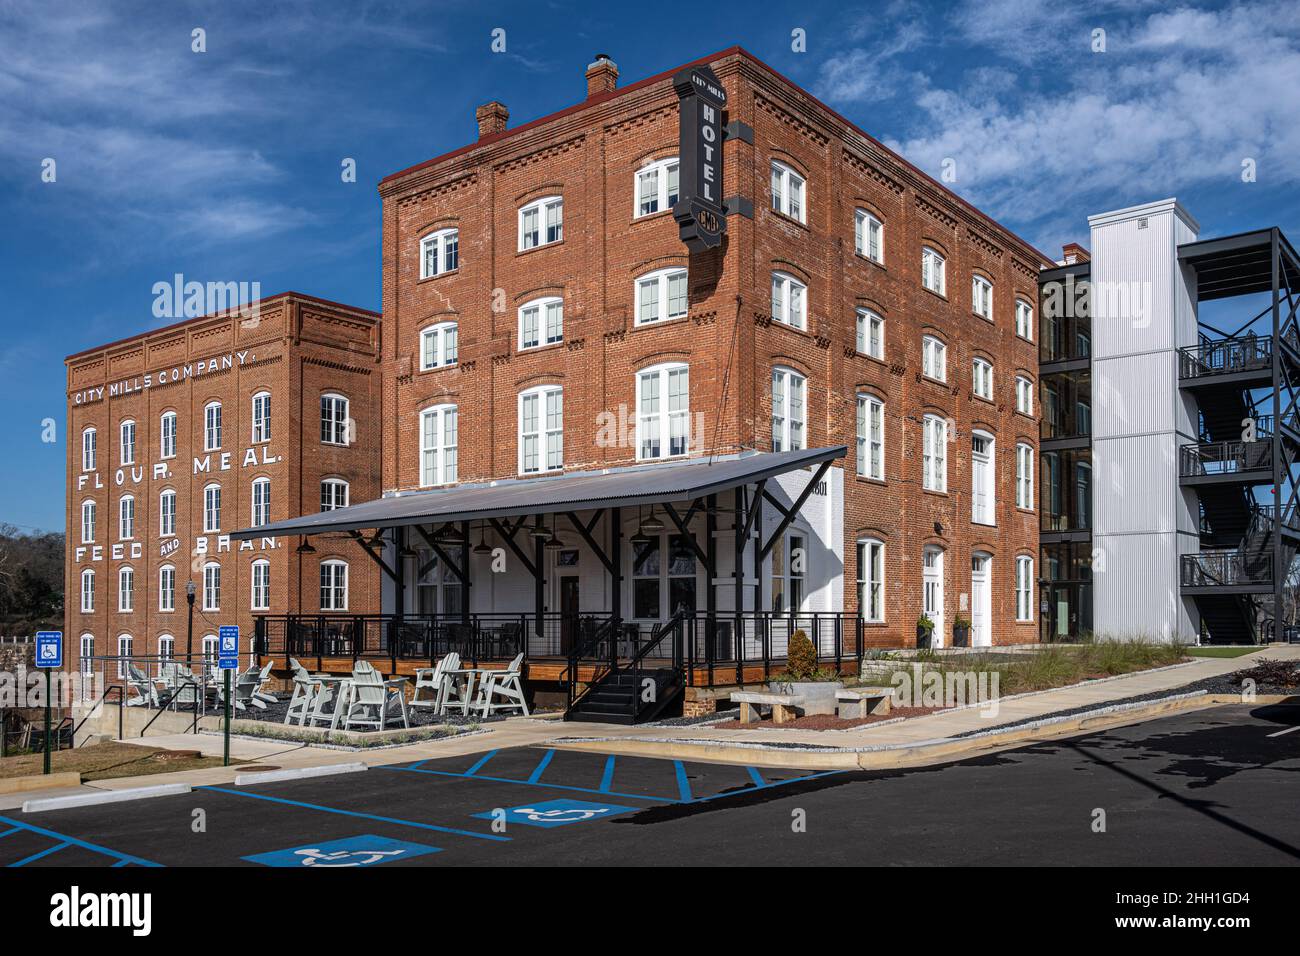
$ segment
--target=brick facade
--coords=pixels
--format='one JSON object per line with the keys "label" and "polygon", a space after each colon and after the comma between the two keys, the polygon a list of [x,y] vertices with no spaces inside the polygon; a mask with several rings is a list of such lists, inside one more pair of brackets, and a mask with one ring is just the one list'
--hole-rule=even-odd
{"label": "brick facade", "polygon": [[[68,382],[66,633],[69,660],[77,660],[83,635],[92,635],[97,655],[117,654],[119,636],[131,636],[134,655],[156,655],[163,635],[172,636],[176,654],[184,654],[186,635],[186,581],[193,580],[198,590],[194,613],[194,650],[222,624],[240,624],[246,651],[253,635],[252,562],[269,561],[269,613],[315,612],[320,608],[319,564],[337,557],[349,563],[349,609],[368,610],[379,606],[378,569],[354,542],[325,536],[314,540],[315,554],[297,554],[297,539],[275,538],[233,543],[223,535],[253,525],[252,481],[269,477],[271,522],[321,509],[321,478],[346,479],[353,503],[373,499],[379,495],[378,368],[379,315],[291,292],[258,301],[256,309],[205,316],[70,356],[66,361]],[[346,447],[322,444],[320,396],[327,392],[347,396],[354,425]],[[203,566],[213,561],[221,567],[220,610],[204,610]],[[212,483],[222,488],[219,533],[204,533],[204,488]],[[270,438],[252,441],[253,395],[270,394]],[[221,447],[205,451],[205,407],[213,401],[222,404]],[[159,511],[164,491],[176,493],[175,535],[162,536]],[[159,574],[164,565],[175,569],[174,610],[160,610]],[[119,612],[118,579],[121,567],[134,570],[133,610]],[[121,465],[121,422],[136,422],[134,465]],[[133,536],[119,538],[120,499],[131,494],[135,505]],[[175,457],[162,458],[162,416],[176,413]],[[81,573],[94,570],[94,612],[81,611]],[[96,508],[94,540],[82,544],[82,503],[91,500]],[[95,467],[83,470],[82,437],[86,428],[96,429]]]}
{"label": "brick facade", "polygon": [[[921,555],[928,544],[944,548],[945,621],[967,614],[973,551],[991,556],[992,640],[999,644],[1036,641],[1036,623],[1015,621],[1014,561],[1038,553],[1038,514],[1016,507],[1015,445],[1029,444],[1037,461],[1038,415],[1016,413],[1015,376],[1036,380],[1037,345],[1014,332],[1015,300],[1037,303],[1036,274],[1049,260],[742,50],[735,48],[706,60],[729,92],[728,117],[753,129],[753,143],[734,137],[724,145],[725,195],[751,199],[755,217],[731,216],[722,248],[688,255],[669,210],[635,218],[634,173],[648,163],[678,154],[678,102],[668,73],[615,90],[604,66],[583,104],[514,129],[502,128],[508,112],[495,102],[477,143],[386,178],[380,186],[383,208],[382,487],[394,491],[419,487],[420,412],[440,403],[459,407],[459,481],[512,477],[518,473],[518,393],[541,383],[564,387],[564,465],[570,469],[632,464],[635,445],[603,440],[602,426],[634,416],[636,371],[670,360],[689,364],[689,409],[703,418],[691,454],[772,448],[771,371],[777,365],[807,377],[807,447],[845,444],[845,610],[857,608],[855,542],[866,535],[885,542],[885,622],[867,629],[873,644],[912,644],[921,604]],[[634,283],[637,276],[673,265],[689,269],[689,308],[686,317],[637,327]],[[874,394],[885,402],[885,481],[857,477],[854,457],[857,395]],[[541,296],[563,297],[563,343],[529,350],[519,349],[517,307]],[[995,525],[974,524],[972,520],[971,436],[976,428],[994,437]],[[546,196],[563,196],[563,240],[519,252],[518,209]],[[947,493],[921,488],[921,417],[929,412],[948,420]],[[806,331],[772,320],[771,272],[791,273],[808,286]],[[772,210],[769,175],[772,161],[786,163],[806,179],[806,223]],[[458,323],[459,359],[453,366],[420,371],[420,330],[445,320]],[[459,266],[433,278],[421,278],[420,239],[446,227],[459,230]],[[856,352],[855,309],[871,307],[886,319],[883,362]],[[854,215],[862,207],[884,223],[883,264],[855,253]],[[947,345],[947,382],[921,376],[921,336],[934,335]],[[946,258],[946,296],[921,285],[921,247],[934,247]],[[971,274],[983,274],[993,285],[992,322],[973,313]],[[974,397],[971,364],[977,354],[993,364],[993,399]]]}

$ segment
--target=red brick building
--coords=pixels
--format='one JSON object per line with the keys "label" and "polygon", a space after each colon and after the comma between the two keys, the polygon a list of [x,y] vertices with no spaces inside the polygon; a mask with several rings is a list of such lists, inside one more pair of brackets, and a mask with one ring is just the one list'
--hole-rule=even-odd
{"label": "red brick building", "polygon": [[246,541],[231,540],[229,532],[379,495],[379,314],[295,293],[285,293],[68,356],[67,630],[70,661],[87,655],[184,656],[187,633],[186,584],[195,584],[193,653],[213,649],[219,624],[239,624],[247,649],[257,611],[320,611],[323,566],[331,577],[327,600],[333,611],[378,604],[378,570],[356,543],[343,536],[315,539],[313,552],[299,553],[297,539],[269,535]]}
{"label": "red brick building", "polygon": [[[841,594],[822,599],[824,609],[859,613],[871,645],[912,646],[923,608],[946,646],[958,617],[975,618],[973,644],[1035,642],[1034,559],[1039,544],[1034,479],[1038,431],[1035,385],[1037,273],[1051,261],[745,51],[733,48],[705,60],[727,91],[723,194],[752,202],[734,204],[720,249],[688,252],[672,214],[679,147],[678,98],[669,72],[619,88],[617,67],[605,57],[587,67],[585,101],[560,112],[510,129],[506,106],[494,101],[477,110],[478,141],[383,179],[382,485],[388,491],[635,465],[648,457],[636,427],[650,391],[690,423],[687,457],[847,445],[831,494],[843,497],[834,547],[843,564],[829,579]],[[762,584],[760,607],[791,601],[788,577],[781,586]]]}

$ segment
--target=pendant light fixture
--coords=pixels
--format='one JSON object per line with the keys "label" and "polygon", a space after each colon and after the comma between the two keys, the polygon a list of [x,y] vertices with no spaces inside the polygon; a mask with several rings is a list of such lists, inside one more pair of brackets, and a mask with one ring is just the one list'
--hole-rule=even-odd
{"label": "pendant light fixture", "polygon": [[544,540],[548,539],[551,535],[550,531],[545,526],[543,516],[538,516],[537,521],[531,530],[530,535],[535,539]]}
{"label": "pendant light fixture", "polygon": [[638,504],[638,526],[636,531],[629,540],[635,546],[652,544],[652,540],[645,530],[642,521],[641,506]]}
{"label": "pendant light fixture", "polygon": [[568,547],[563,540],[559,538],[556,526],[558,518],[553,515],[552,520],[551,537],[544,547],[548,550],[557,551]]}
{"label": "pendant light fixture", "polygon": [[303,536],[296,550],[296,554],[311,554],[316,552],[316,550],[310,543],[309,539],[305,536]]}
{"label": "pendant light fixture", "polygon": [[489,555],[493,553],[493,549],[487,544],[485,539],[486,525],[485,521],[480,527],[481,536],[480,543],[473,548],[473,553],[480,555]]}
{"label": "pendant light fixture", "polygon": [[642,525],[640,530],[649,535],[657,535],[662,533],[665,529],[664,523],[656,517],[653,504],[652,503],[649,518]]}

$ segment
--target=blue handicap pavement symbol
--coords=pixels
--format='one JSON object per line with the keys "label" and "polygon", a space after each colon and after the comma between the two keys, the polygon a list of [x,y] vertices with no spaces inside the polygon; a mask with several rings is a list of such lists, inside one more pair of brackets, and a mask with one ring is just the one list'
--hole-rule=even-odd
{"label": "blue handicap pavement symbol", "polygon": [[[558,799],[523,805],[504,809],[506,822],[545,828],[550,828],[605,818],[632,811],[637,808],[619,805],[594,803],[567,799]],[[494,819],[493,810],[472,815],[478,818]]]}
{"label": "blue handicap pavement symbol", "polygon": [[371,835],[361,835],[242,857],[247,861],[273,867],[366,867],[438,852],[441,848]]}

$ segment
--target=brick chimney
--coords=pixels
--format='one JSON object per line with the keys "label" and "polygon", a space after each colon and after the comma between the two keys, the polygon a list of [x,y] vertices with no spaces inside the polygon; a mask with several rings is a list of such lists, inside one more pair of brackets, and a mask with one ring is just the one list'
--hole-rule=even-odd
{"label": "brick chimney", "polygon": [[1090,261],[1090,254],[1087,249],[1076,243],[1063,244],[1063,260],[1064,264],[1071,265]]}
{"label": "brick chimney", "polygon": [[498,101],[492,101],[477,108],[476,113],[480,139],[493,134],[500,133],[506,130],[509,114],[507,107]]}
{"label": "brick chimney", "polygon": [[595,60],[586,69],[586,74],[588,89],[588,98],[616,89],[619,72],[616,63],[606,54],[600,53],[595,56]]}

